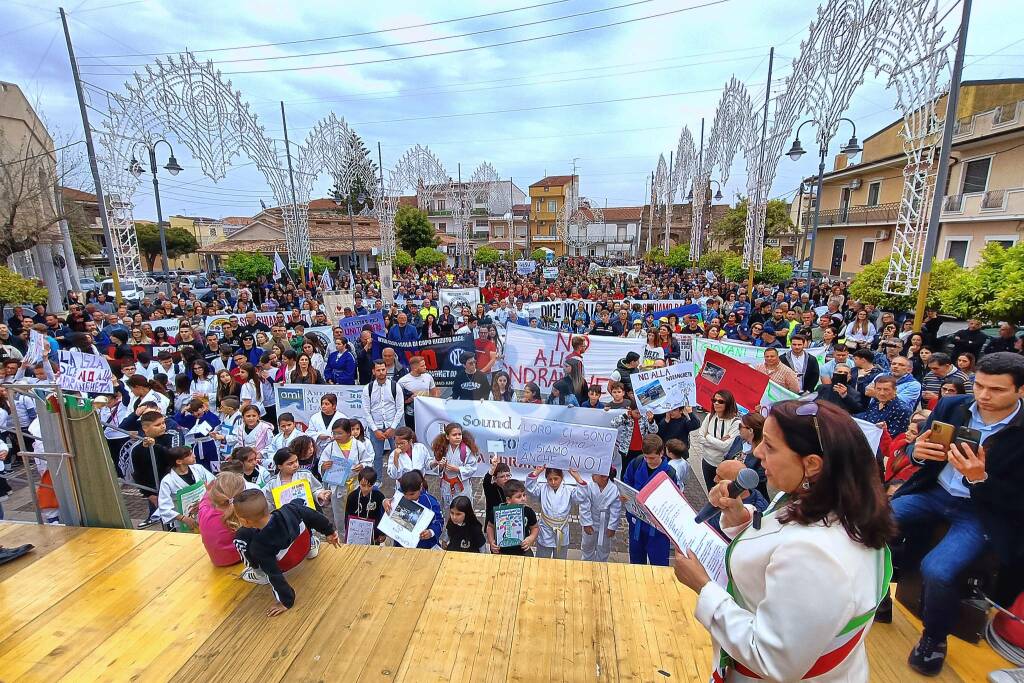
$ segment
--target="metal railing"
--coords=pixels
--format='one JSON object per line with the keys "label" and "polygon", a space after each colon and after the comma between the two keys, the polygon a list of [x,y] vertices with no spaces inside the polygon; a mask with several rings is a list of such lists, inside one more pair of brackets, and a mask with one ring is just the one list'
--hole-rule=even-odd
{"label": "metal railing", "polygon": [[[870,206],[854,206],[831,209],[821,209],[819,219],[819,227],[827,227],[841,225],[857,225],[895,223],[898,217],[900,204],[895,202]],[[813,224],[813,210],[807,210],[802,218],[802,224],[809,226]]]}

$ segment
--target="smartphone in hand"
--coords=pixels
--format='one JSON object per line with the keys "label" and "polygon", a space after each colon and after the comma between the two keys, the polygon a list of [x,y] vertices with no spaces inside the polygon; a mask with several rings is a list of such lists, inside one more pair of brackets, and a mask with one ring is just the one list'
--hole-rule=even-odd
{"label": "smartphone in hand", "polygon": [[958,444],[968,444],[976,455],[980,448],[981,434],[979,430],[973,429],[966,427],[958,427],[955,434],[954,443]]}
{"label": "smartphone in hand", "polygon": [[938,421],[933,421],[930,428],[931,433],[928,438],[929,442],[938,444],[944,446],[948,450],[949,446],[953,443],[956,433],[956,428],[950,424]]}

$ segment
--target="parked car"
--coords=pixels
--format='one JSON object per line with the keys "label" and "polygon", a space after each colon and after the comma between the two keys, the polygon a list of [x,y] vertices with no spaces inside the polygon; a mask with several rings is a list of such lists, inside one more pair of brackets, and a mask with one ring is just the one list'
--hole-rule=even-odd
{"label": "parked car", "polygon": [[92,278],[86,277],[80,277],[79,282],[83,292],[101,291],[101,283]]}
{"label": "parked car", "polygon": [[[146,293],[140,280],[133,278],[120,278],[119,283],[122,297],[130,306],[139,304]],[[101,291],[112,299],[115,297],[115,291],[113,279],[105,279],[100,284]]]}

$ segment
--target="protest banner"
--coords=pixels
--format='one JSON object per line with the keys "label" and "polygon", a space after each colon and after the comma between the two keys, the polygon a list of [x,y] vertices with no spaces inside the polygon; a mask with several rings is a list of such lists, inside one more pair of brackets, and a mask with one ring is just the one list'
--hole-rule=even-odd
{"label": "protest banner", "polygon": [[674,333],[673,336],[679,345],[680,351],[680,357],[678,362],[694,362],[694,350],[695,336],[690,334],[682,334]]}
{"label": "protest banner", "polygon": [[543,274],[544,278],[549,280],[558,279],[559,271],[557,267],[543,267]]}
{"label": "protest banner", "polygon": [[30,335],[27,349],[24,358],[27,362],[33,364],[41,362],[43,358],[47,357],[50,351],[50,346],[45,335],[31,328],[29,332]]}
{"label": "protest banner", "polygon": [[573,320],[580,313],[585,320],[590,320],[596,313],[598,303],[594,301],[565,299],[546,302],[528,302],[524,304],[523,309],[528,317],[547,318],[558,321],[565,320]]}
{"label": "protest banner", "polygon": [[63,390],[87,393],[113,393],[113,377],[110,366],[106,358],[100,355],[75,351],[62,351],[58,351],[58,359],[60,367],[60,374],[58,378],[58,384]]}
{"label": "protest banner", "polygon": [[703,320],[703,315],[701,307],[696,304],[690,304],[657,310],[654,314],[655,319],[658,320],[674,315],[680,320],[685,316],[694,316],[701,321]]}
{"label": "protest banner", "polygon": [[325,292],[323,296],[324,304],[324,310],[330,320],[336,323],[342,319],[345,315],[345,310],[348,309],[354,313],[355,307],[354,297],[350,292],[340,291],[334,291],[330,292]]}
{"label": "protest banner", "polygon": [[571,341],[575,335],[586,341],[582,353],[582,360],[588,385],[598,384],[603,386],[607,383],[619,360],[631,351],[642,353],[645,343],[645,339],[576,335],[516,325],[507,325],[504,358],[513,389],[522,389],[528,381],[537,383],[543,394],[548,394],[552,385],[562,377],[565,358],[572,352]]}
{"label": "protest banner", "polygon": [[754,410],[761,400],[769,381],[767,375],[733,358],[709,349],[705,355],[704,362],[696,379],[697,401],[705,411],[712,412],[712,397],[717,390],[729,390],[733,395],[737,404],[747,411]]}
{"label": "protest banner", "polygon": [[[225,325],[229,324],[232,319],[238,321],[240,325],[244,325],[246,314],[242,313],[227,313],[210,316],[206,316],[205,325],[204,324],[206,333],[213,332],[220,334],[222,329]],[[261,311],[255,313],[257,322],[263,323],[269,328],[275,324],[278,315],[286,315],[284,311],[273,312],[269,311]],[[309,311],[301,311],[301,316],[308,326],[313,321],[313,312]],[[286,318],[291,316],[287,314]]]}
{"label": "protest banner", "polygon": [[516,267],[517,275],[523,276],[532,274],[536,271],[537,263],[531,259],[527,259],[525,260],[516,260]]}
{"label": "protest banner", "polygon": [[622,414],[622,410],[602,410],[563,406],[490,401],[449,400],[419,396],[414,399],[415,420],[417,440],[428,445],[451,423],[457,424],[472,434],[481,451],[481,457],[475,476],[481,477],[488,471],[490,456],[495,455],[512,467],[514,476],[522,477],[529,473],[528,468],[519,465],[515,455],[520,437],[520,421],[525,417],[594,428],[609,428],[613,419]]}
{"label": "protest banner", "polygon": [[486,287],[487,279],[486,268],[480,267],[477,272],[478,278],[478,287],[482,288]]}
{"label": "protest banner", "polygon": [[392,265],[390,261],[383,261],[378,263],[378,271],[380,279],[381,291],[381,297],[386,307],[390,308],[395,302],[394,295],[393,276]]}
{"label": "protest banner", "polygon": [[520,421],[520,431],[515,456],[519,465],[553,467],[565,470],[574,469],[582,473],[608,474],[612,465],[613,454],[618,429],[610,427],[603,428],[589,425],[577,425],[524,416]]}
{"label": "protest banner", "polygon": [[164,318],[160,319],[152,319],[147,322],[154,331],[160,328],[163,328],[167,335],[172,341],[176,339],[178,335],[180,327],[181,318]]}
{"label": "protest banner", "polygon": [[460,311],[462,307],[468,306],[472,312],[476,310],[476,305],[481,302],[480,289],[473,287],[467,287],[463,288],[443,288],[439,289],[439,299],[438,304],[440,308],[446,305],[450,306],[453,313]]}
{"label": "protest banner", "polygon": [[622,274],[632,278],[639,277],[641,266],[621,266],[603,267],[596,263],[590,263],[588,270],[588,274],[597,276],[618,274]]}
{"label": "protest banner", "polygon": [[[756,347],[743,342],[723,339],[713,340],[695,336],[693,346],[694,354],[693,361],[698,366],[703,365],[705,352],[710,349],[722,354],[733,358],[747,365],[758,365],[763,363],[764,347]],[[806,349],[808,354],[816,358],[821,366],[825,361],[826,348],[821,347],[815,347]],[[780,354],[784,353],[787,349],[780,349]]]}
{"label": "protest banner", "polygon": [[374,335],[374,356],[378,358],[385,347],[395,349],[399,362],[408,368],[410,359],[417,355],[424,358],[427,372],[433,377],[436,385],[442,388],[449,388],[453,385],[456,373],[461,366],[461,357],[463,353],[476,353],[471,333],[465,333],[452,336],[406,342],[396,342],[379,335]]}
{"label": "protest banner", "polygon": [[308,425],[310,418],[320,411],[320,402],[324,394],[335,394],[338,399],[337,410],[350,418],[365,420],[362,397],[363,386],[339,385],[281,384],[276,384],[274,389],[278,415],[287,412],[292,414],[298,422]]}
{"label": "protest banner", "polygon": [[682,362],[667,367],[641,371],[631,375],[631,382],[637,402],[644,411],[663,413],[675,408],[689,405],[694,406],[697,402],[693,362]]}
{"label": "protest banner", "polygon": [[[358,339],[362,330],[366,325],[370,325],[375,334],[385,335],[387,331],[385,327],[385,322],[383,312],[376,312],[366,315],[352,316],[338,320],[336,323],[336,327],[340,328],[346,339],[352,342]],[[330,350],[334,350],[332,346]]]}

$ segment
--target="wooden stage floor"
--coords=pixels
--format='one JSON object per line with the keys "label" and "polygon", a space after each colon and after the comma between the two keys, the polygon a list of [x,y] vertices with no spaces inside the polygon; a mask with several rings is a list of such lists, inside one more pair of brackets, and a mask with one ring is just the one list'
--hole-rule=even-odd
{"label": "wooden stage floor", "polygon": [[[0,545],[36,544],[34,553],[0,567],[0,681],[326,681],[330,680],[461,681],[706,681],[712,656],[707,632],[692,618],[694,596],[674,580],[671,569],[369,547],[322,548],[320,555],[288,575],[299,596],[295,608],[272,620],[263,616],[274,600],[269,587],[251,585],[238,579],[238,567],[213,568],[197,536],[159,532],[49,527],[0,523]],[[893,625],[875,625],[868,640],[873,682],[917,680],[904,661],[917,636],[916,626],[900,613]],[[1008,666],[986,646],[972,646],[954,640],[943,681],[982,681],[989,670]]]}

